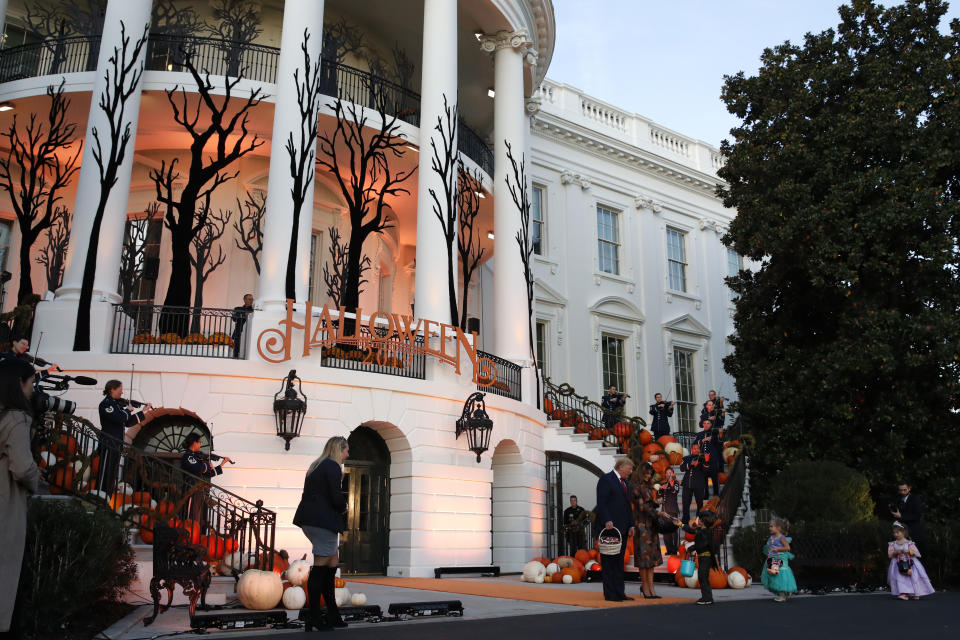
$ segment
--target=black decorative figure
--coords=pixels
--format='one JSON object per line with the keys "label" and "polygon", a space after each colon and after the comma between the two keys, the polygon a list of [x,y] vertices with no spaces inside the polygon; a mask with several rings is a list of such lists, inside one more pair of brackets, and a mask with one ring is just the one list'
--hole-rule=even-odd
{"label": "black decorative figure", "polygon": [[253,261],[257,274],[260,274],[260,256],[263,245],[263,222],[266,209],[266,194],[260,190],[254,190],[253,192],[247,191],[245,200],[241,203],[240,198],[236,199],[238,215],[233,224],[233,229],[238,233],[235,242],[237,248],[248,253]]}
{"label": "black decorative figure", "polygon": [[440,178],[443,185],[442,195],[432,188],[428,190],[433,202],[432,209],[443,230],[447,259],[448,288],[450,323],[456,323],[459,318],[457,302],[455,252],[454,245],[457,228],[458,198],[457,180],[458,166],[456,138],[458,115],[457,104],[449,105],[446,94],[443,94],[444,114],[438,117],[433,130],[439,134],[440,148],[438,148],[436,136],[431,136],[430,143],[432,153],[431,168]]}
{"label": "black decorative figure", "polygon": [[46,231],[46,242],[40,249],[36,262],[44,267],[48,291],[56,291],[61,286],[65,266],[64,262],[69,242],[71,226],[71,218],[69,210],[64,207],[57,207],[53,213],[51,226]]}
{"label": "black decorative figure", "polygon": [[[230,215],[229,211],[220,210],[218,214],[204,212],[205,224],[191,241],[193,252],[190,256],[195,278],[194,295],[190,333],[199,333],[201,329],[200,325],[204,286],[209,276],[226,261],[226,255],[218,242],[224,234]],[[204,206],[209,207],[209,201],[205,199]]]}
{"label": "black decorative figure", "polygon": [[480,231],[476,225],[480,209],[480,196],[482,185],[478,170],[472,174],[460,161],[459,179],[457,184],[458,194],[458,219],[459,225],[457,237],[458,250],[461,269],[460,328],[466,331],[467,323],[469,284],[486,251],[480,247]]}

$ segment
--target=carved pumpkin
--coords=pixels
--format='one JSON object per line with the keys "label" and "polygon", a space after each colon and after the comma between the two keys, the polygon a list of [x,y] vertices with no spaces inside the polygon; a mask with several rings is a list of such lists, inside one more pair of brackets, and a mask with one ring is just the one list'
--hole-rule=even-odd
{"label": "carved pumpkin", "polygon": [[286,579],[294,586],[301,586],[306,583],[310,573],[311,567],[311,562],[306,559],[306,554],[304,557],[291,563],[285,573]]}
{"label": "carved pumpkin", "polygon": [[289,610],[300,610],[306,605],[307,599],[305,590],[299,586],[291,586],[283,590],[282,597],[282,603],[284,607]]}
{"label": "carved pumpkin", "polygon": [[653,435],[649,430],[645,429],[641,429],[638,433],[638,437],[641,446],[645,446],[653,442]]}
{"label": "carved pumpkin", "polygon": [[546,574],[546,570],[543,564],[535,560],[525,564],[522,571],[522,581],[527,582],[536,582],[538,578],[542,579]]}
{"label": "carved pumpkin", "polygon": [[677,443],[676,439],[672,436],[668,435],[663,435],[657,439],[657,443],[659,443],[662,447],[666,448],[667,444],[673,444]]}
{"label": "carved pumpkin", "polygon": [[236,586],[236,591],[239,598],[244,607],[251,610],[268,610],[274,608],[280,602],[283,595],[283,589],[280,575],[271,571],[262,571],[250,568],[241,575]]}

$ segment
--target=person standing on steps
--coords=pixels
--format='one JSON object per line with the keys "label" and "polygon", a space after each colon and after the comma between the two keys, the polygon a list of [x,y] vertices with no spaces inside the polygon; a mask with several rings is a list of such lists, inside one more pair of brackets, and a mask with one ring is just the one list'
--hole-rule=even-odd
{"label": "person standing on steps", "polygon": [[663,436],[670,435],[669,417],[673,417],[675,402],[665,402],[659,392],[654,395],[655,402],[649,406],[649,413],[653,418],[651,428],[654,439],[658,439]]}
{"label": "person standing on steps", "polygon": [[[335,580],[338,563],[338,535],[345,530],[345,514],[347,507],[347,498],[342,490],[342,465],[349,455],[349,447],[347,439],[341,436],[334,436],[328,440],[321,454],[309,467],[305,478],[302,496],[292,523],[301,528],[312,545],[314,560],[307,582],[307,590],[309,597],[309,611],[304,630],[329,630],[336,627],[346,627],[347,623],[342,620],[335,598]],[[326,617],[322,613],[320,603],[321,595],[326,605]]]}
{"label": "person standing on steps", "polygon": [[619,553],[615,555],[603,555],[601,560],[604,598],[609,601],[634,600],[625,594],[624,577],[624,555],[626,539],[634,533],[633,518],[631,507],[631,496],[626,481],[631,475],[634,469],[634,462],[626,456],[616,459],[614,470],[600,477],[597,484],[596,514],[598,523],[603,523],[604,530],[618,529],[622,542]]}
{"label": "person standing on steps", "polygon": [[135,409],[121,401],[123,393],[122,381],[114,379],[106,381],[103,392],[104,398],[99,405],[99,413],[101,428],[103,435],[99,446],[100,466],[100,480],[96,488],[110,496],[114,494],[120,466],[120,455],[124,440],[126,428],[142,422],[153,409],[150,403],[139,409]]}

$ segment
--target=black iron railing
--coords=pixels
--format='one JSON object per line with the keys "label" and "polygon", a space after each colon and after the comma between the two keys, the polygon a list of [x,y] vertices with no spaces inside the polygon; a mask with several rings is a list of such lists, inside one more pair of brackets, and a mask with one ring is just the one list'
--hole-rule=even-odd
{"label": "black iron railing", "polygon": [[157,521],[188,531],[190,543],[205,546],[210,561],[227,557],[227,564],[241,571],[248,566],[269,570],[273,567],[276,523],[276,513],[264,508],[261,501],[251,502],[144,451],[105,435],[86,419],[49,412],[34,430],[32,439],[34,452],[52,493],[76,496],[85,501],[111,511],[133,527],[139,528],[143,542],[150,544]]}
{"label": "black iron railing", "polygon": [[482,366],[478,380],[478,390],[520,401],[521,397],[521,367],[512,362],[486,352],[478,351],[476,356],[492,361],[496,372],[496,377],[492,384],[484,375]]}
{"label": "black iron railing", "polygon": [[[425,361],[424,342],[422,336],[417,336],[412,343],[402,339],[396,334],[385,338],[385,330],[374,340],[367,325],[360,325],[360,338],[349,338],[322,348],[321,366],[342,369],[384,374],[417,379],[425,379],[426,366]],[[328,339],[327,329],[320,329],[324,340]]]}
{"label": "black iron railing", "polygon": [[[185,54],[189,54],[200,71],[215,75],[237,76],[241,72],[244,78],[267,83],[275,83],[279,57],[279,48],[204,37],[151,34],[148,39],[145,68],[154,71],[183,71],[182,63]],[[95,71],[101,36],[72,36],[0,50],[0,83],[44,75]],[[325,58],[321,63],[321,88],[325,95],[350,101],[368,108],[378,108],[382,105],[386,113],[415,126],[420,124],[420,95],[412,90],[370,73]],[[493,176],[493,153],[480,136],[461,120],[458,127],[458,150],[473,160],[489,175]]]}
{"label": "black iron railing", "polygon": [[0,51],[0,82],[4,82],[47,75],[95,71],[100,43],[100,36],[72,36],[64,38],[45,40],[41,42],[22,45]]}
{"label": "black iron railing", "polygon": [[249,343],[248,334],[248,314],[231,309],[180,307],[127,303],[114,305],[114,328],[111,343],[111,353],[120,353],[197,356],[202,357],[246,358]]}
{"label": "black iron railing", "polygon": [[573,387],[565,383],[558,386],[545,378],[544,409],[550,419],[560,420],[562,426],[574,428],[577,433],[584,433],[594,440],[601,440],[612,446],[616,446],[621,453],[627,452],[637,436],[639,430],[646,426],[646,421],[638,416],[629,417],[608,412],[599,404],[584,396],[578,395]]}

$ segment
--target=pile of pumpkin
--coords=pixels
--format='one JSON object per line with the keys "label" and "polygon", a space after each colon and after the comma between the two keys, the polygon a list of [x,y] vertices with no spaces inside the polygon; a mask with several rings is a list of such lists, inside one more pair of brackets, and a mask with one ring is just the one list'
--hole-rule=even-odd
{"label": "pile of pumpkin", "polygon": [[[545,583],[564,584],[580,583],[589,569],[598,562],[585,551],[577,551],[577,557],[571,556],[560,556],[553,560],[546,558],[535,558],[525,565],[522,572],[521,581],[539,584]],[[580,558],[587,558],[585,562]]]}
{"label": "pile of pumpkin", "polygon": [[[748,571],[742,567],[733,567],[726,571],[714,566],[710,571],[709,578],[711,589],[722,589],[727,588],[742,589],[752,585],[752,579]],[[689,577],[683,575],[680,571],[681,561],[688,559],[685,546],[683,544],[678,554],[667,557],[667,570],[675,575],[675,584],[680,587],[695,589],[699,588],[698,570],[694,571],[693,575]],[[694,559],[694,563],[698,566],[698,559]]]}
{"label": "pile of pumpkin", "polygon": [[[270,610],[280,605],[289,610],[299,610],[309,606],[309,595],[306,589],[306,585],[312,563],[304,557],[289,564],[275,562],[274,571],[264,571],[256,569],[248,569],[240,575],[236,588],[241,604],[248,610]],[[351,593],[343,579],[338,576],[335,580],[335,599],[338,607],[350,605],[357,606],[365,606],[367,599],[364,593]],[[321,597],[321,605],[325,604]]]}

